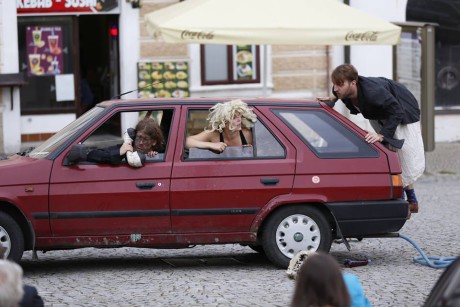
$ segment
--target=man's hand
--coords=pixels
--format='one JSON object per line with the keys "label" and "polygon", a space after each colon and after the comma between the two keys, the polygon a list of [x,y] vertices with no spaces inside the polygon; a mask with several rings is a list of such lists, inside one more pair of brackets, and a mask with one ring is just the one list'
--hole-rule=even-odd
{"label": "man's hand", "polygon": [[151,158],[154,157],[159,153],[155,151],[149,151],[147,154],[147,156]]}
{"label": "man's hand", "polygon": [[332,97],[316,97],[317,100],[321,102],[326,103],[329,107],[333,108],[338,99],[334,96],[330,96]]}
{"label": "man's hand", "polygon": [[134,150],[132,145],[128,143],[123,143],[121,147],[120,148],[120,156],[123,156],[124,155],[129,151],[133,152]]}
{"label": "man's hand", "polygon": [[371,132],[366,134],[365,139],[368,143],[382,142],[384,140],[384,136],[380,134],[376,133],[373,133]]}

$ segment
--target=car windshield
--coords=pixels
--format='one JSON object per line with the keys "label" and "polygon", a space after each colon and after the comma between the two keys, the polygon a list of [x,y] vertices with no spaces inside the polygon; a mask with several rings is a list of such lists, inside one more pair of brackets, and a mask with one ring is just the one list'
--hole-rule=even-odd
{"label": "car windshield", "polygon": [[68,137],[72,135],[79,129],[96,116],[101,113],[104,109],[100,107],[95,107],[90,110],[65,127],[54,135],[31,151],[28,155],[33,158],[45,158],[53,151],[66,141]]}

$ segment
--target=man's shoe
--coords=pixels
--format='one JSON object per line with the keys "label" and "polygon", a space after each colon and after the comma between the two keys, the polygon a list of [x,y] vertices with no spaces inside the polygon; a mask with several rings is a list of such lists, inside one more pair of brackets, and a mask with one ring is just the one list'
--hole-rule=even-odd
{"label": "man's shoe", "polygon": [[418,202],[413,202],[409,201],[409,206],[411,214],[412,213],[418,213]]}

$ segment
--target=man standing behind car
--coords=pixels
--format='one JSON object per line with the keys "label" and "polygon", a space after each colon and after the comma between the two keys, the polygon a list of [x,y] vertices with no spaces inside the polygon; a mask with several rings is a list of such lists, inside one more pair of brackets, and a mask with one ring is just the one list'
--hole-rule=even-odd
{"label": "man standing behind car", "polygon": [[392,80],[381,77],[367,77],[359,76],[355,67],[350,64],[344,64],[335,68],[331,76],[334,96],[329,98],[334,104],[340,98],[353,115],[360,113],[369,120],[376,133],[368,132],[364,139],[369,143],[381,142],[391,149],[397,151],[401,164],[403,185],[412,214],[418,212],[418,202],[414,190],[413,184],[424,172],[425,164],[424,148],[420,125],[420,109],[417,100],[407,88],[401,84]]}

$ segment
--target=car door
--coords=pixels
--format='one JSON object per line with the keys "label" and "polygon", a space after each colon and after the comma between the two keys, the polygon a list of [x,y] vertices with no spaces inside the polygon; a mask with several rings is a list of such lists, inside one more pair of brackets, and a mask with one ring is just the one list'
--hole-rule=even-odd
{"label": "car door", "polygon": [[359,133],[365,133],[356,126],[348,127],[333,115],[338,112],[317,108],[290,108],[278,109],[274,108],[272,112],[287,126],[291,128],[285,133],[298,149],[298,161],[303,161],[296,166],[295,192],[306,191],[323,195],[322,201],[327,202],[366,200],[375,200],[390,199],[392,195],[392,185],[388,159],[384,151],[380,150],[382,144],[368,144]]}
{"label": "car door", "polygon": [[[185,132],[179,131],[178,141],[171,183],[171,208],[172,232],[177,233],[213,233],[248,232],[251,224],[259,210],[277,196],[290,193],[292,188],[295,169],[295,150],[286,138],[279,134],[273,134],[277,129],[256,110],[254,110],[258,118],[257,124],[253,129],[254,143],[254,155],[250,157],[245,156],[237,157],[233,156],[202,158],[184,157]],[[183,108],[181,115],[181,126],[188,127],[188,134],[194,134],[200,132],[204,126],[208,108],[202,108],[200,117],[194,108]]]}
{"label": "car door", "polygon": [[[55,161],[50,180],[49,214],[52,232],[54,236],[96,236],[126,234],[145,234],[166,233],[170,232],[169,188],[173,153],[168,146],[175,143],[175,135],[168,132],[175,129],[174,115],[175,109],[161,110],[168,115],[163,117],[161,126],[164,126],[163,120],[169,117],[167,132],[166,147],[165,152],[145,163],[143,167],[134,168],[125,163],[119,165],[101,164],[82,162],[69,166],[64,163],[64,157],[68,151],[66,151]],[[95,133],[89,132],[79,137],[79,141],[86,145],[90,139],[104,141],[113,137],[117,143],[121,143],[120,131],[116,136],[104,134],[99,136]],[[105,124],[95,124],[99,127],[93,131],[111,131],[106,128],[114,125],[109,121],[119,115],[115,112],[104,118]],[[147,112],[161,112],[159,108],[150,108],[142,112],[136,111],[133,117],[138,118]],[[126,112],[121,116],[127,116]]]}

